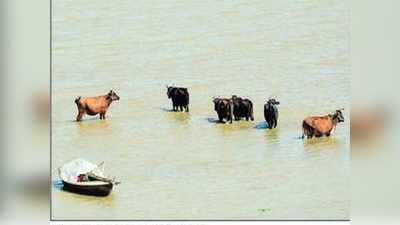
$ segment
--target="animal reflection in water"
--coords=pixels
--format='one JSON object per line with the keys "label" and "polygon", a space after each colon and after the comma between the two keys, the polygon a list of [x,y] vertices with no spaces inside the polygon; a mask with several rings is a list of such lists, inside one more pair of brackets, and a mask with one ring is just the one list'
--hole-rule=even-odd
{"label": "animal reflection in water", "polygon": [[340,140],[339,140],[335,137],[331,135],[330,137],[326,138],[315,138],[305,139],[305,141],[303,143],[304,149],[308,151],[315,151],[331,149],[333,150],[335,149],[342,144]]}
{"label": "animal reflection in water", "polygon": [[344,109],[338,109],[334,114],[330,114],[323,116],[310,116],[304,119],[302,125],[303,129],[303,133],[302,138],[306,137],[309,138],[315,137],[330,136],[335,130],[338,123],[344,122],[344,119],[342,111]]}
{"label": "animal reflection in water", "polygon": [[80,130],[85,131],[101,129],[106,129],[104,128],[110,127],[110,123],[106,120],[93,120],[95,119],[88,121],[84,123],[78,123],[79,125]]}
{"label": "animal reflection in water", "polygon": [[105,121],[106,117],[106,113],[110,105],[113,101],[117,101],[121,98],[112,90],[110,90],[110,92],[105,95],[98,96],[92,97],[79,97],[75,99],[75,102],[77,106],[78,110],[78,114],[76,118],[76,121],[81,121],[83,116],[86,114],[92,116],[96,116],[94,115],[100,114],[100,119]]}
{"label": "animal reflection in water", "polygon": [[184,108],[186,112],[189,112],[189,93],[187,88],[167,86],[167,97],[171,99],[173,107],[173,111],[178,111],[178,109],[183,112]]}

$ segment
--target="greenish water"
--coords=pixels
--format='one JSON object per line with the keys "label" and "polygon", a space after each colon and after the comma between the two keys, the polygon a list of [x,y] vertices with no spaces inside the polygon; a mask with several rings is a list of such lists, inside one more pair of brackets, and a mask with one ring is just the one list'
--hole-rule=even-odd
{"label": "greenish water", "polygon": [[[78,1],[53,0],[53,38],[52,163],[53,169],[74,158],[81,157],[94,162],[106,161],[107,173],[118,177],[121,182],[107,198],[97,198],[66,193],[56,188],[52,189],[52,219],[349,219],[349,113],[350,107],[349,20],[348,3],[341,1],[107,1],[92,0]],[[254,102],[255,122],[242,121],[231,124],[216,124],[217,115],[213,110],[212,96],[229,96],[233,94],[250,98]],[[333,137],[307,141],[300,140],[302,119],[309,115],[327,114],[341,107],[345,108],[345,123],[340,123]],[[106,121],[101,121],[96,117],[85,117],[82,123],[73,122],[77,112],[74,97],[106,94],[112,87],[122,99],[112,104],[108,112]],[[172,107],[166,95],[166,84],[188,87],[191,95],[190,113],[175,113],[167,111]],[[275,96],[281,102],[278,129],[264,130],[263,105],[269,96]],[[58,178],[53,172],[53,181]]]}

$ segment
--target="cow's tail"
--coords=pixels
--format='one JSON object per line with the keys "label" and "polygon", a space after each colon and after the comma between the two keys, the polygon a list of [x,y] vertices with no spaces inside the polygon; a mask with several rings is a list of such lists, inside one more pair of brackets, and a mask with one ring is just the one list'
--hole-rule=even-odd
{"label": "cow's tail", "polygon": [[302,139],[306,138],[305,137],[305,130],[308,125],[303,119],[302,126],[302,132],[303,130],[301,138]]}
{"label": "cow's tail", "polygon": [[254,120],[254,115],[253,108],[253,104],[250,100],[250,118],[253,122]]}
{"label": "cow's tail", "polygon": [[230,112],[230,115],[229,120],[231,124],[233,121],[233,110],[234,112],[233,108],[234,110],[233,100],[231,99],[229,100],[229,104],[230,110],[229,108]]}
{"label": "cow's tail", "polygon": [[301,137],[303,140],[307,134],[307,136],[310,135],[312,133],[314,128],[308,124],[305,120],[303,120],[302,127],[303,133]]}
{"label": "cow's tail", "polygon": [[186,103],[186,112],[189,112],[189,94],[190,93],[186,92],[186,97],[185,95]]}
{"label": "cow's tail", "polygon": [[190,97],[188,92],[186,91],[185,95],[186,105],[189,105]]}
{"label": "cow's tail", "polygon": [[80,96],[76,98],[74,102],[78,105],[79,102],[81,98],[81,96]]}

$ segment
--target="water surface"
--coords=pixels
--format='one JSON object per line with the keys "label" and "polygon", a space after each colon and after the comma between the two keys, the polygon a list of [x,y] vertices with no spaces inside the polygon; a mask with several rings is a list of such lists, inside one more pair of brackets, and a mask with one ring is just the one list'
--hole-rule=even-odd
{"label": "water surface", "polygon": [[[88,197],[64,192],[54,187],[52,191],[52,219],[349,219],[349,114],[350,88],[348,3],[341,1],[178,1],[107,1],[91,0],[79,1],[57,0],[53,2],[53,86],[52,163],[53,169],[74,158],[81,157],[94,162],[106,161],[107,174],[116,175],[121,182],[107,198]],[[212,102],[212,96],[229,96],[233,94],[250,98],[254,102],[255,122],[242,121],[231,124],[217,124]],[[302,119],[307,115],[326,114],[345,107],[345,122],[339,125],[333,137],[307,141],[300,140]],[[112,88],[120,95],[121,101],[112,103],[105,122],[95,117],[85,117],[82,123],[73,122],[77,113],[74,97],[106,94]],[[175,113],[169,111],[172,107],[166,95],[166,84],[188,87],[191,95],[190,113]],[[269,96],[275,96],[281,102],[278,128],[273,130],[264,129],[263,105]]]}

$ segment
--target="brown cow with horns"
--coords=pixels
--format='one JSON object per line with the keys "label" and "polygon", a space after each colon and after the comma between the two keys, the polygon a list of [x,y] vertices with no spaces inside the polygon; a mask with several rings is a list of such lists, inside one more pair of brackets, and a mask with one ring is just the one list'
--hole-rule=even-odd
{"label": "brown cow with horns", "polygon": [[302,137],[303,139],[306,135],[308,139],[309,138],[315,137],[330,136],[333,130],[334,131],[335,129],[337,124],[341,122],[344,122],[344,118],[342,112],[343,109],[338,109],[334,114],[330,114],[323,116],[311,116],[304,119],[302,125],[303,129],[303,133]]}
{"label": "brown cow with horns", "polygon": [[100,114],[100,118],[101,120],[105,120],[105,115],[111,103],[120,99],[120,98],[113,90],[109,90],[111,91],[105,95],[98,96],[92,97],[79,97],[75,99],[75,102],[77,106],[78,110],[78,114],[76,118],[76,121],[81,121],[84,114],[87,114],[93,116],[99,114]]}

